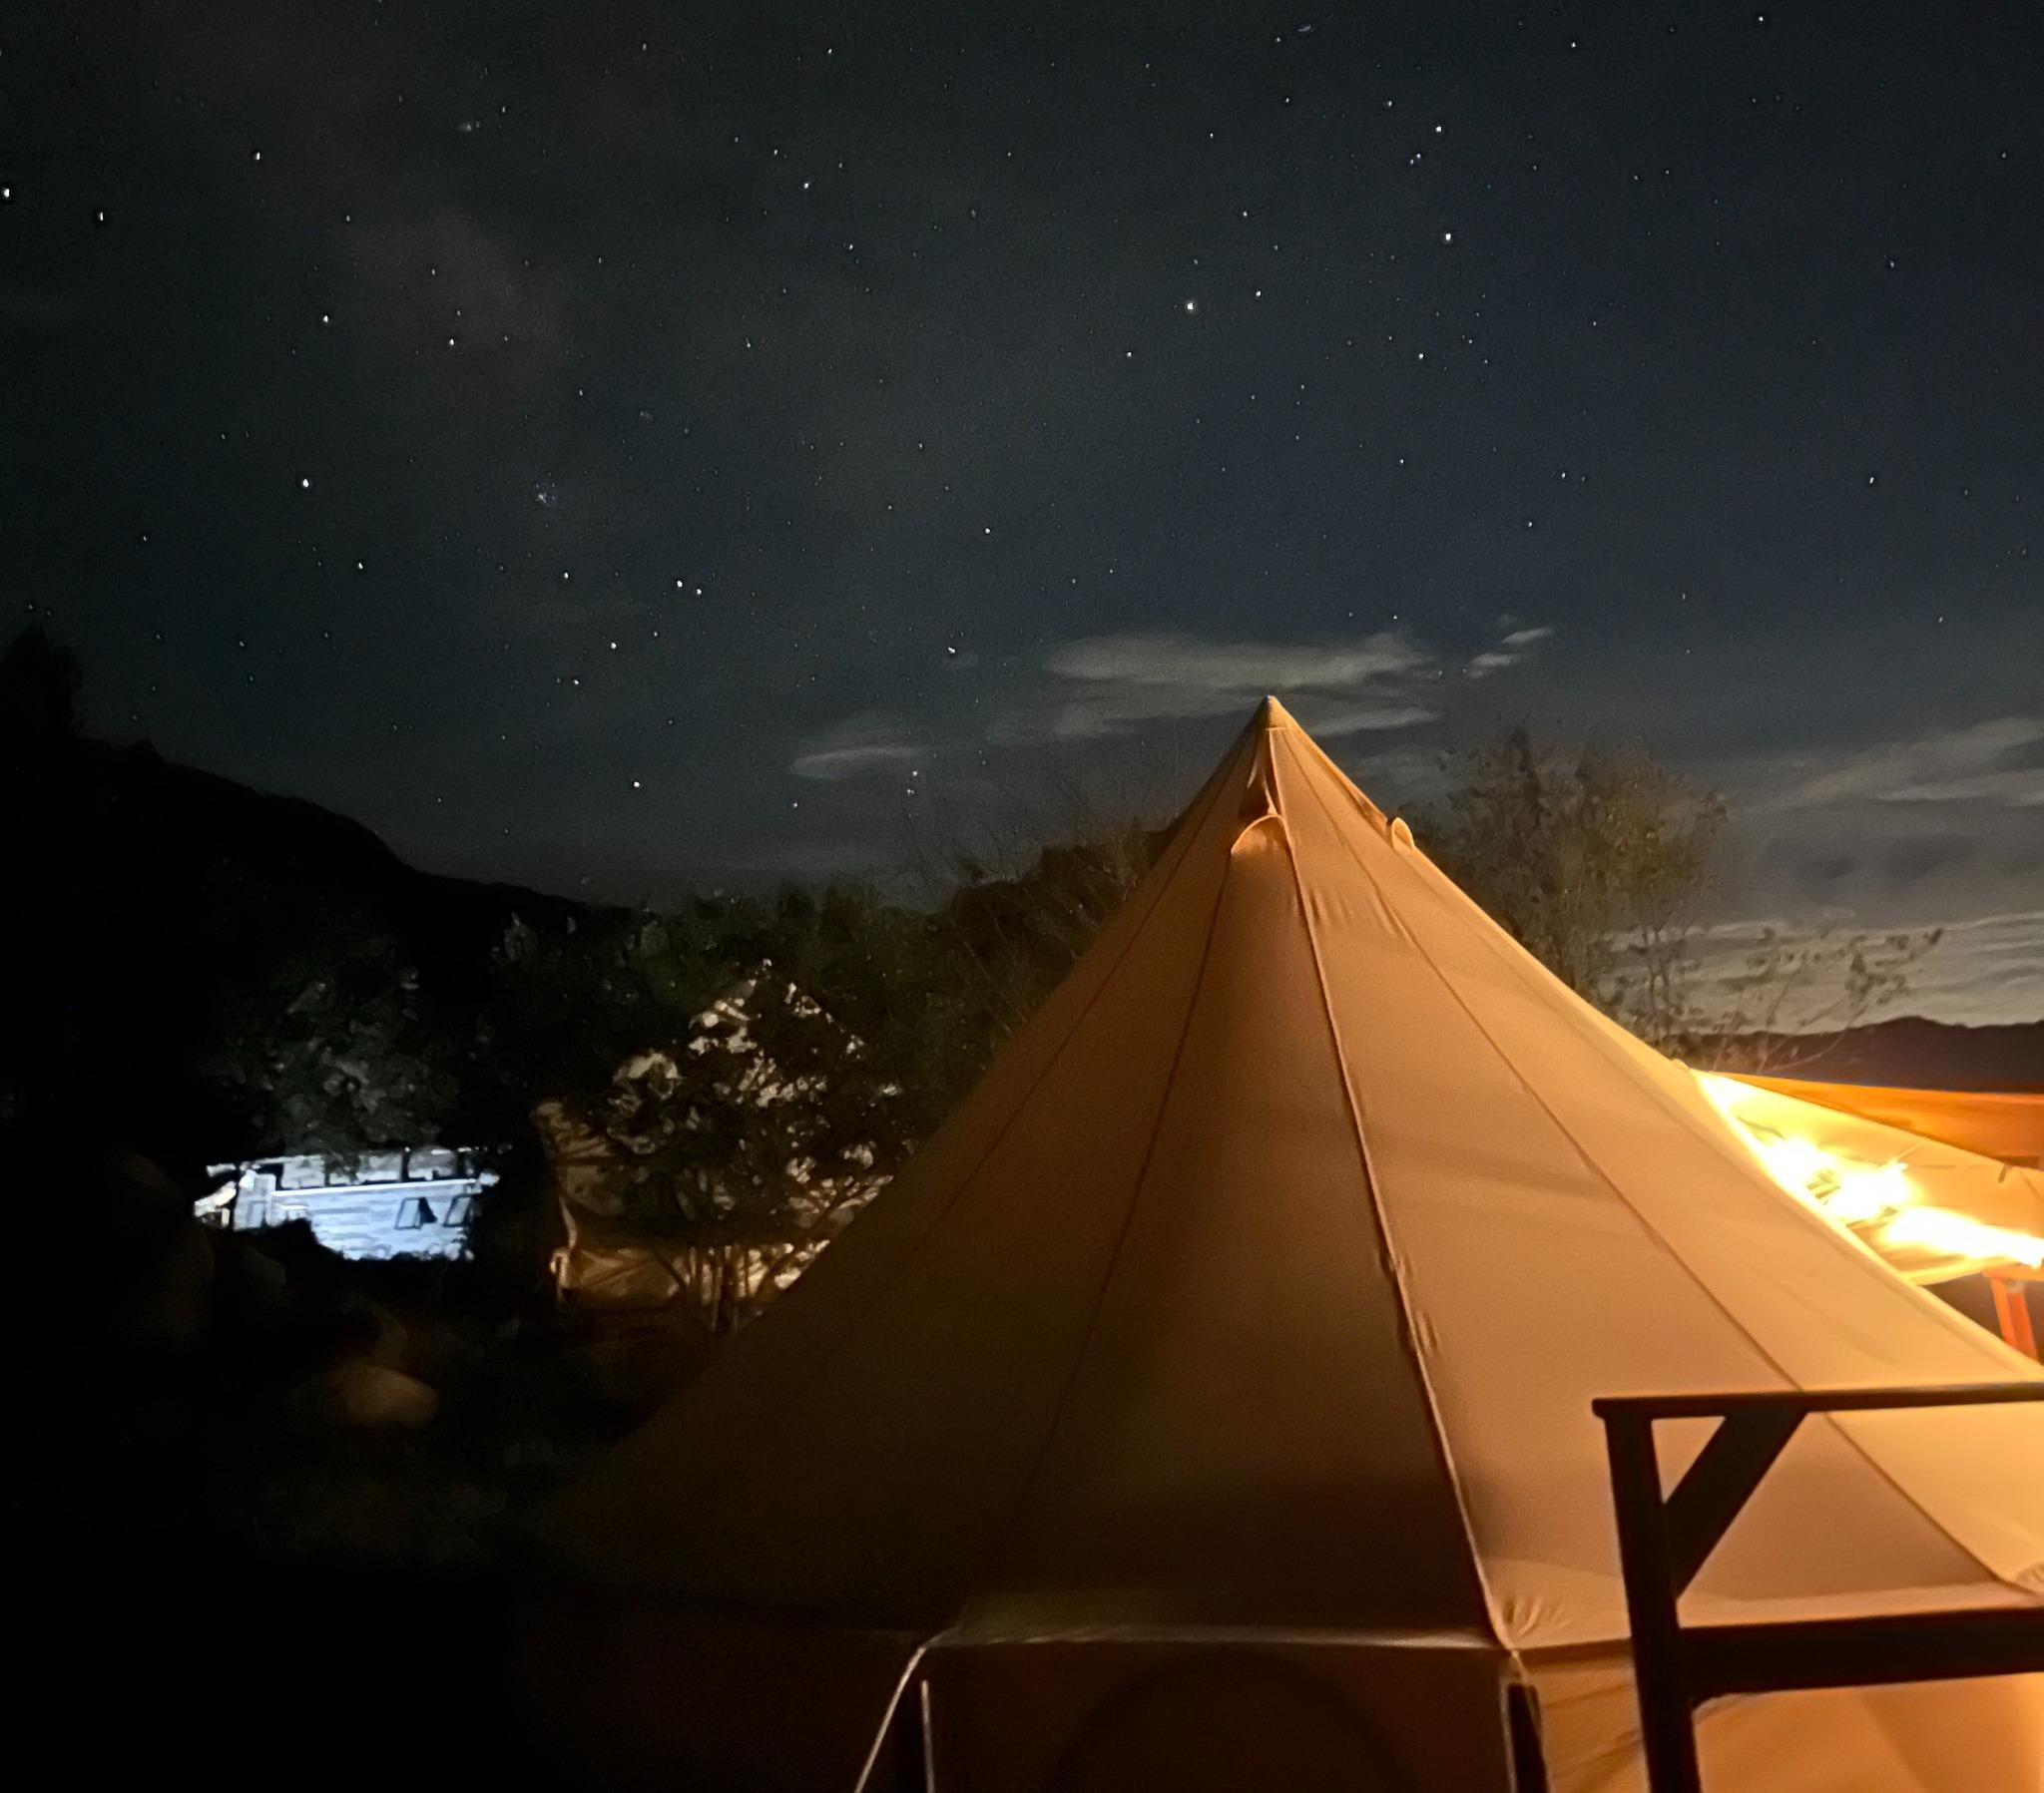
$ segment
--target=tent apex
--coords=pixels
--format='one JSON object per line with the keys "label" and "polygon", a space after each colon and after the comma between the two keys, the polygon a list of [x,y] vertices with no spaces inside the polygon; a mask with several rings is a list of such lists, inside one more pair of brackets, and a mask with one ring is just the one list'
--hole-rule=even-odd
{"label": "tent apex", "polygon": [[1259,730],[1268,731],[1282,729],[1296,730],[1298,725],[1290,714],[1275,696],[1267,695],[1262,701],[1253,720],[1253,726]]}

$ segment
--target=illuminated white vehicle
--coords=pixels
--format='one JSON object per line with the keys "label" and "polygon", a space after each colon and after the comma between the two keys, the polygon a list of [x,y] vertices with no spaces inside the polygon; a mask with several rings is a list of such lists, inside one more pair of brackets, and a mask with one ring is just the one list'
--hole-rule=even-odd
{"label": "illuminated white vehicle", "polygon": [[365,1152],[351,1159],[312,1154],[278,1155],[208,1167],[216,1189],[196,1204],[195,1213],[206,1224],[237,1231],[256,1230],[303,1219],[326,1248],[349,1258],[463,1255],[476,1198],[497,1180],[496,1173],[480,1165],[476,1152],[441,1145]]}

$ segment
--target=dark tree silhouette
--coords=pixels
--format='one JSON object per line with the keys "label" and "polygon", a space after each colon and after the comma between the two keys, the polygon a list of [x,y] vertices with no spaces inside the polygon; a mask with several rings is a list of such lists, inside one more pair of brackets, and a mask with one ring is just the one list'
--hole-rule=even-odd
{"label": "dark tree silhouette", "polygon": [[78,728],[77,705],[83,682],[79,662],[71,650],[54,642],[40,624],[23,628],[0,656],[0,739],[16,747],[74,735]]}

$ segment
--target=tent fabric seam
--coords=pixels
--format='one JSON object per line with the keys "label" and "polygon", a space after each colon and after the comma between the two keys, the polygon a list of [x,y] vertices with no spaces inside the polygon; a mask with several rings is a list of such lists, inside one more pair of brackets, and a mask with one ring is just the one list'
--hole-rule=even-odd
{"label": "tent fabric seam", "polygon": [[[1800,1382],[1750,1330],[1728,1303],[1698,1274],[1661,1230],[1630,1200],[1625,1191],[1523,1074],[1434,961],[1394,907],[1384,897],[1378,880],[1342,834],[1353,860],[1416,955],[1463,1013],[1496,1059],[1540,1109],[1582,1162],[1606,1186],[1680,1272],[1731,1324],[1762,1360],[1771,1366],[1788,1387],[1800,1387]],[[2031,1591],[2003,1576],[1920,1503],[1830,1415],[1818,1416],[1833,1434],[1939,1536],[1990,1580],[2022,1593]]]}
{"label": "tent fabric seam", "polygon": [[[1552,975],[1496,925],[1472,898],[1447,878],[1416,845],[1413,851],[1437,879],[1454,906],[1472,912],[1484,925],[1469,930],[1488,952],[1506,968],[1519,988],[1540,977],[1552,979]],[[1751,1179],[1758,1176],[1750,1153],[1742,1149],[1728,1124],[1703,1122],[1650,1080],[1633,1080],[1639,1093],[1653,1102],[1659,1111],[1729,1166]],[[1396,916],[1401,931],[1489,1044],[1584,1159],[1609,1186],[1617,1186],[1610,1176],[1590,1159],[1584,1148],[1502,1051],[1418,943],[1402,916],[1387,903],[1386,910]],[[1597,1017],[1585,1007],[1553,1005],[1554,1011],[1604,1064],[1624,1074],[1631,1073],[1626,1057],[1596,1024]],[[1811,1236],[1821,1238],[1836,1253],[1859,1264],[1869,1257],[1881,1261],[1862,1240],[1799,1203],[1792,1211],[1800,1213],[1813,1230]],[[1946,1332],[1964,1339],[1967,1344],[1978,1346],[1977,1328],[1943,1302],[1934,1302],[1930,1311]],[[1892,1483],[1893,1479],[1853,1441],[1852,1449],[1879,1475]],[[1671,1253],[1675,1251],[1629,1202],[1624,1203]],[[1340,836],[1363,874],[1376,884],[1345,834]],[[1338,775],[1340,769],[1307,737],[1308,744],[1325,764]],[[1850,1435],[1834,1416],[1823,1416],[1840,1437],[1850,1441]],[[1986,1564],[1980,1564],[1992,1579],[2003,1580]],[[1926,1514],[1922,1515],[1941,1533],[1945,1529]],[[1952,1540],[1961,1553],[1972,1558],[1974,1554]],[[1764,1186],[1772,1187],[1772,1179],[1758,1177]],[[1724,1303],[1712,1295],[1713,1301],[1725,1312]],[[1763,1351],[1762,1355],[1773,1363],[1773,1354]],[[1443,892],[1437,889],[1432,893],[1438,898]]]}
{"label": "tent fabric seam", "polygon": [[[1469,930],[1487,952],[1507,971],[1517,988],[1539,990],[1538,979],[1553,976],[1414,845],[1412,850],[1438,883],[1429,893],[1453,907],[1472,912],[1484,925]],[[1773,1187],[1772,1180],[1757,1172],[1751,1155],[1722,1121],[1705,1121],[1677,1102],[1651,1080],[1633,1080],[1637,1094],[1735,1172]],[[1631,1077],[1627,1055],[1598,1024],[1596,1013],[1568,1005],[1551,1005],[1554,1013],[1603,1065]],[[1835,1253],[1856,1262],[1870,1249],[1844,1229],[1806,1208],[1798,1209]],[[1946,1331],[1973,1343],[1973,1326],[1961,1316],[1939,1302],[1936,1315]],[[1314,749],[1337,774],[1339,770],[1314,743]]]}
{"label": "tent fabric seam", "polygon": [[[1365,1189],[1365,1208],[1384,1260],[1386,1280],[1392,1292],[1399,1323],[1398,1335],[1427,1415],[1428,1431],[1457,1516],[1473,1578],[1498,1646],[1511,1648],[1489,1580],[1448,1441],[1447,1433],[1416,1338],[1410,1304],[1378,1193],[1379,1186],[1364,1124],[1356,1103],[1345,1047],[1335,1018],[1320,947],[1288,829],[1280,817],[1280,829],[1296,908],[1314,971],[1314,982],[1332,1051]],[[1274,754],[1274,777],[1282,778]]]}
{"label": "tent fabric seam", "polygon": [[[1589,1165],[1692,1280],[1749,1341],[1792,1386],[1798,1383],[1747,1330],[1721,1298],[1691,1269],[1682,1254],[1645,1218],[1506,1055],[1420,945],[1400,913],[1386,904],[1410,944],[1516,1079],[1560,1130],[1583,1161]],[[1728,1123],[1704,1124],[1651,1080],[1633,1079],[1634,1086],[1687,1133],[1745,1176],[1764,1179]],[[1999,1573],[1907,1493],[1898,1480],[1857,1441],[1842,1416],[1827,1414],[1814,1416],[1881,1480],[1991,1580],[2027,1595],[2031,1590]],[[1531,972],[1553,976],[1495,924],[1469,930],[1492,956],[1507,968],[1517,985],[1524,988]],[[1799,1201],[1791,1210],[1802,1216],[1813,1236],[1821,1239],[1837,1254],[1857,1263],[1881,1261],[1868,1244]],[[1562,1003],[1553,1009],[1603,1065],[1629,1074],[1626,1056],[1594,1023],[1595,1017]],[[1988,1336],[1946,1303],[1932,1298],[1929,1315],[1948,1333],[1977,1348]],[[1418,855],[1443,883],[1452,899],[1488,923],[1491,918],[1420,851]],[[1341,839],[1373,887],[1377,885],[1344,833]],[[2034,1375],[2034,1367],[2011,1353],[2011,1362]]]}

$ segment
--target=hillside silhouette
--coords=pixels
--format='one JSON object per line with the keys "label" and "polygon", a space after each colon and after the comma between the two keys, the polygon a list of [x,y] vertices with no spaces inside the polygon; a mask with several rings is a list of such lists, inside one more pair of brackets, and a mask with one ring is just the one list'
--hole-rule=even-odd
{"label": "hillside silhouette", "polygon": [[204,1157],[232,1156],[253,1145],[248,1120],[201,1069],[236,1017],[293,962],[315,963],[347,942],[375,940],[415,975],[425,1023],[463,1037],[486,993],[494,952],[514,917],[546,927],[599,913],[568,898],[424,873],[404,863],[365,826],[304,799],[275,795],[160,756],[149,744],[117,745],[87,736],[76,722],[77,664],[38,628],[27,629],[0,658],[0,764],[4,764],[6,829],[19,869],[0,898],[6,940],[0,970],[0,1125],[137,1150],[188,1173]]}

